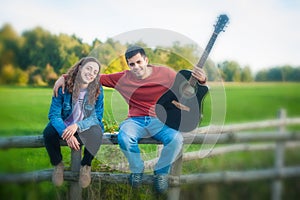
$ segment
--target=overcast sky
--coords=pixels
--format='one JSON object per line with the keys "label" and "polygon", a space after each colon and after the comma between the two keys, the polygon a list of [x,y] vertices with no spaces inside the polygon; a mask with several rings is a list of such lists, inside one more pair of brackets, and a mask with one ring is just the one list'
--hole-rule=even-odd
{"label": "overcast sky", "polygon": [[[204,49],[213,31],[213,27],[219,14],[227,14],[231,20],[224,33],[220,33],[209,57],[216,62],[221,62],[225,60],[235,60],[242,66],[249,65],[254,72],[261,69],[287,64],[300,67],[300,0],[177,0],[151,0],[147,1],[137,0],[56,0],[0,0],[0,23],[1,27],[6,23],[10,23],[19,34],[26,30],[30,30],[36,27],[40,26],[54,34],[65,33],[69,35],[73,34],[90,44],[96,38],[104,42],[108,38],[114,38],[125,33],[147,29],[161,29],[174,32],[185,36],[196,43]],[[152,39],[157,40],[158,36]]]}

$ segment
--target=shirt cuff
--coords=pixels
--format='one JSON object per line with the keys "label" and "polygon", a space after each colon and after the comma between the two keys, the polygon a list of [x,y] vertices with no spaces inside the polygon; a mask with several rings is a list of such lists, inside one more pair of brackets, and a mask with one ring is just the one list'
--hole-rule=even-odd
{"label": "shirt cuff", "polygon": [[204,81],[202,81],[198,80],[200,84],[205,84],[207,80],[207,78],[206,76]]}

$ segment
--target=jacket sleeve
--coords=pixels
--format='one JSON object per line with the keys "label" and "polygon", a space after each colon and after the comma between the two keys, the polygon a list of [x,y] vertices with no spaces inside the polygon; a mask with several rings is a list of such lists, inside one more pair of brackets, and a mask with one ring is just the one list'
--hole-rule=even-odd
{"label": "jacket sleeve", "polygon": [[102,129],[103,132],[104,130],[104,126],[102,121],[103,117],[104,107],[104,91],[102,85],[100,87],[100,93],[96,101],[95,109],[97,118],[100,125]]}
{"label": "jacket sleeve", "polygon": [[63,121],[62,116],[62,108],[64,100],[64,96],[63,96],[61,88],[60,88],[58,92],[58,96],[56,97],[52,96],[52,99],[48,115],[48,117],[52,126],[54,127],[59,134],[61,136],[63,132],[66,127]]}

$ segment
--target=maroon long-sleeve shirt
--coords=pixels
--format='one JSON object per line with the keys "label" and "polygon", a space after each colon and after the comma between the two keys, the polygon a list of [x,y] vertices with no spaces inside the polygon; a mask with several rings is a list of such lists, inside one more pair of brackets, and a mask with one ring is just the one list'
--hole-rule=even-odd
{"label": "maroon long-sleeve shirt", "polygon": [[175,79],[176,73],[175,71],[167,67],[149,65],[148,67],[152,67],[152,72],[150,76],[144,79],[139,79],[132,73],[128,70],[122,72],[110,74],[101,74],[100,81],[103,86],[114,88],[121,94],[129,105],[128,117],[143,116],[156,116],[155,111],[155,105],[157,101],[172,85]]}

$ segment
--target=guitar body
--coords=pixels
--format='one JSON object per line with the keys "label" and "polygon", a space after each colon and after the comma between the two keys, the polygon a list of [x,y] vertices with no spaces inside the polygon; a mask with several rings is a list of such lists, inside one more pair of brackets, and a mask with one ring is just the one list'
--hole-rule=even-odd
{"label": "guitar body", "polygon": [[186,87],[189,87],[189,80],[191,76],[191,71],[187,70],[182,70],[177,73],[173,86],[166,92],[160,98],[157,102],[155,109],[157,117],[164,123],[170,127],[183,132],[188,132],[194,130],[198,125],[201,120],[202,112],[202,102],[204,98],[208,91],[208,87],[203,85],[198,84],[193,88],[192,94],[185,94]]}
{"label": "guitar body", "polygon": [[[160,121],[161,121],[170,127],[183,132],[188,132],[194,130],[199,124],[201,120],[202,116],[202,102],[204,98],[208,91],[208,87],[199,84],[195,77],[191,76],[191,71],[186,70],[182,70],[177,73],[173,86],[162,96],[158,100],[155,108],[156,114]],[[217,37],[220,32],[224,31],[223,27],[224,28],[229,19],[226,15],[220,15],[212,35],[199,61],[195,67],[198,68],[202,68],[204,65],[206,60]]]}

